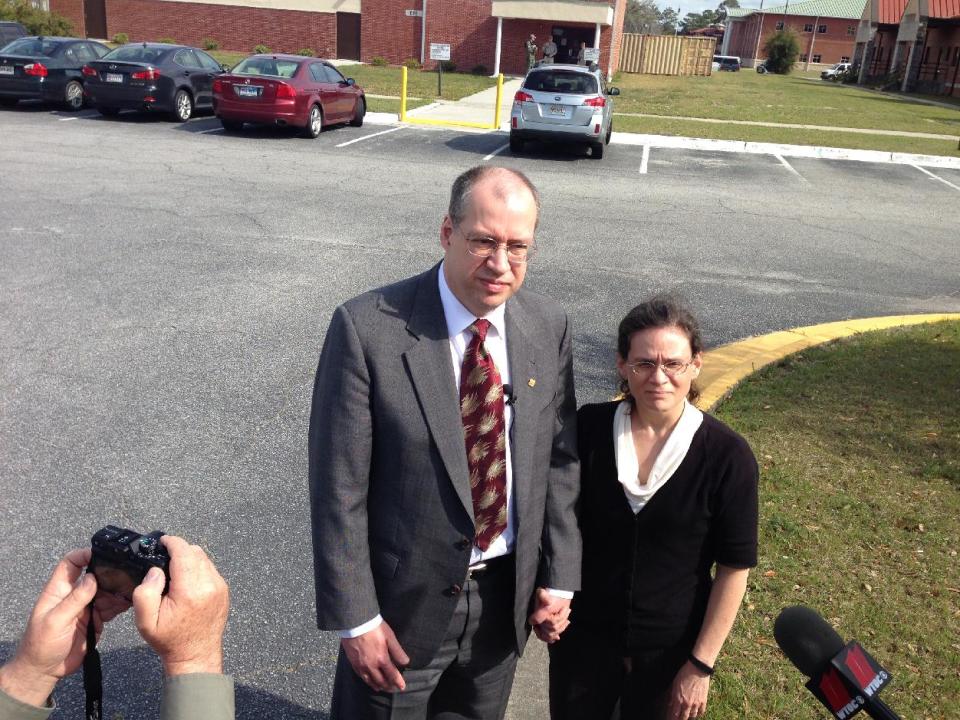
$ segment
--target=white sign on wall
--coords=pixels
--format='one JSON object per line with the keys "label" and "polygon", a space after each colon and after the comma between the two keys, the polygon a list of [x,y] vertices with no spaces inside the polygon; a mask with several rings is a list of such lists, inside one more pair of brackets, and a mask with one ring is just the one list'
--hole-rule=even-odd
{"label": "white sign on wall", "polygon": [[585,62],[599,62],[600,58],[600,48],[585,48],[584,57]]}
{"label": "white sign on wall", "polygon": [[421,10],[409,9],[404,11],[407,17],[423,17],[423,11]]}
{"label": "white sign on wall", "polygon": [[430,43],[430,60],[451,60],[450,49],[450,44],[436,43]]}

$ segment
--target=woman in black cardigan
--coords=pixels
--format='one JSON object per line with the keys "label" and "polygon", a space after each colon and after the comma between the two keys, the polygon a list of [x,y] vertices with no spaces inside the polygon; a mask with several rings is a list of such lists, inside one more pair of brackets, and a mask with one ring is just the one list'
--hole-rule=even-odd
{"label": "woman in black cardigan", "polygon": [[695,318],[671,299],[654,299],[632,309],[619,325],[617,363],[624,400],[585,406],[577,413],[582,484],[580,504],[584,554],[582,590],[574,597],[570,628],[550,648],[550,696],[552,720],[608,720],[619,699],[622,720],[694,719],[704,715],[712,671],[745,593],[748,569],[757,563],[757,463],[745,440],[719,421],[695,408],[693,382],[700,373],[702,342]]}

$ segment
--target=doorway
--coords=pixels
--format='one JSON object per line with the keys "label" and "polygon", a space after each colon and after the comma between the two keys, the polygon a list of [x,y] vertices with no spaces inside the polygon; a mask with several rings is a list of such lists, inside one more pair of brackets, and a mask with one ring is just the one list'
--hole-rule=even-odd
{"label": "doorway", "polygon": [[85,36],[96,39],[107,39],[107,28],[105,4],[105,0],[83,0],[83,4],[85,31]]}
{"label": "doorway", "polygon": [[360,60],[361,14],[357,13],[349,13],[337,12],[337,59],[343,59]]}
{"label": "doorway", "polygon": [[595,34],[595,29],[591,27],[577,26],[554,26],[552,30],[553,40],[559,48],[555,62],[576,64],[581,42],[585,43],[588,48],[593,46]]}

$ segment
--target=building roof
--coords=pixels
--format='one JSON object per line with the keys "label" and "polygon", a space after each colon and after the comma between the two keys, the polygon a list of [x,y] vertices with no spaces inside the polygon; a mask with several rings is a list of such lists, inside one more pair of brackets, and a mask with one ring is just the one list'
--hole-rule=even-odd
{"label": "building roof", "polygon": [[960,17],[960,0],[929,0],[929,17],[939,18],[943,18],[947,19]]}
{"label": "building roof", "polygon": [[890,24],[894,25],[899,24],[908,0],[875,0],[877,7],[877,23],[882,24]]}
{"label": "building roof", "polygon": [[[763,8],[763,14],[787,14],[793,16],[805,16],[827,18],[861,19],[867,0],[798,0],[800,1]],[[728,18],[734,19],[747,16],[761,11],[755,8],[728,8],[727,13]],[[953,3],[958,3],[960,0],[930,0],[931,4],[936,2]]]}

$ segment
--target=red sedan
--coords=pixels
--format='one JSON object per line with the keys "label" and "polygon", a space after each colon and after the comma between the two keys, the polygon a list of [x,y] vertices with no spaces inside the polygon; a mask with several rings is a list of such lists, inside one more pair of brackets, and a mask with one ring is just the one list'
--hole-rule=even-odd
{"label": "red sedan", "polygon": [[319,135],[323,126],[348,122],[354,126],[361,126],[366,112],[364,92],[352,78],[345,78],[335,67],[323,60],[300,56],[278,55],[254,55],[245,59],[229,73],[217,77],[213,84],[213,108],[226,131],[240,131],[245,122],[302,128],[303,135],[312,139]]}

